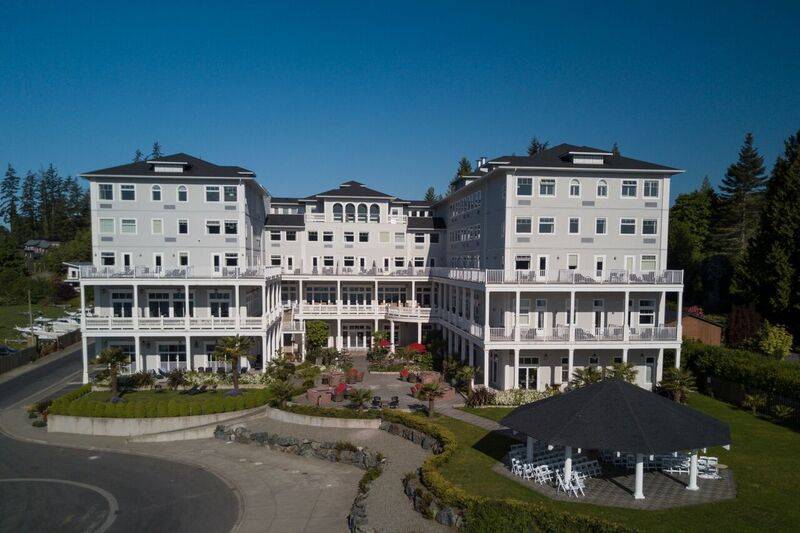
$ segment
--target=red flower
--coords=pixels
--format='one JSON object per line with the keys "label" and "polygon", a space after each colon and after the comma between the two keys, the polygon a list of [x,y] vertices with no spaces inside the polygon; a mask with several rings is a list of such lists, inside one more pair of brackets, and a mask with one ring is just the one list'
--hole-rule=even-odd
{"label": "red flower", "polygon": [[407,346],[407,350],[417,353],[422,353],[426,352],[426,348],[423,344],[415,342]]}
{"label": "red flower", "polygon": [[347,387],[345,383],[340,383],[336,386],[335,391],[336,394],[340,394],[344,393]]}
{"label": "red flower", "polygon": [[407,368],[403,368],[400,372],[400,374],[403,378],[404,377],[408,376],[410,372],[409,371]]}
{"label": "red flower", "polygon": [[391,344],[389,340],[385,339],[381,339],[379,343],[380,347],[383,348],[387,348],[391,346]]}

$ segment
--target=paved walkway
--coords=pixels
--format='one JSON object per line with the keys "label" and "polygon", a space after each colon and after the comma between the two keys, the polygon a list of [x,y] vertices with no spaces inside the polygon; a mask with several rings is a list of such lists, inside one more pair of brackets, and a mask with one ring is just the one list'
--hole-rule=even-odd
{"label": "paved walkway", "polygon": [[[409,441],[380,430],[370,429],[355,429],[321,428],[281,422],[265,418],[250,419],[245,425],[252,431],[262,431],[321,441],[335,441],[342,440],[380,452],[386,457],[386,465],[382,474],[372,485],[366,500],[366,507],[369,527],[381,532],[392,533],[404,533],[428,531],[445,531],[449,529],[434,521],[426,519],[414,510],[410,501],[403,492],[402,479],[406,473],[416,470],[426,458],[429,452]],[[252,447],[258,450],[262,448]]]}

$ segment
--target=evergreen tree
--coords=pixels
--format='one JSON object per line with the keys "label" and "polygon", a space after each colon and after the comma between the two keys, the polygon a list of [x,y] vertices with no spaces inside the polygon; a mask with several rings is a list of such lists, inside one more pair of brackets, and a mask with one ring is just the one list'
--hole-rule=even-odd
{"label": "evergreen tree", "polygon": [[133,160],[133,162],[138,162],[142,161],[146,158],[145,157],[143,153],[140,149],[137,148],[134,155]]}
{"label": "evergreen tree", "polygon": [[743,300],[756,302],[758,310],[768,319],[789,325],[794,334],[800,332],[800,282],[798,275],[800,271],[800,208],[800,158],[798,154],[800,142],[800,131],[786,139],[784,154],[778,157],[766,186],[758,231],[754,238],[750,240],[747,252],[734,277],[733,291]]}
{"label": "evergreen tree", "polygon": [[16,221],[18,214],[18,202],[17,198],[20,179],[12,165],[9,163],[3,180],[0,186],[0,217],[7,225],[10,233],[13,237],[15,231]]}
{"label": "evergreen tree", "polygon": [[461,177],[471,175],[473,172],[472,166],[470,162],[466,157],[462,157],[459,162],[457,171],[451,181],[449,187],[448,194],[451,194],[455,189],[455,184]]}
{"label": "evergreen tree", "polygon": [[162,157],[163,157],[162,148],[159,142],[155,141],[152,146],[152,150],[150,156],[151,159],[156,159]]}
{"label": "evergreen tree", "polygon": [[547,149],[549,145],[549,141],[541,142],[535,135],[531,140],[528,146],[527,151],[528,155],[532,156],[542,151]]}
{"label": "evergreen tree", "polygon": [[434,187],[429,187],[426,191],[425,195],[424,200],[427,203],[433,203],[437,201],[439,199],[436,194],[435,191]]}
{"label": "evergreen tree", "polygon": [[745,250],[748,240],[756,232],[761,196],[766,179],[763,158],[753,144],[753,137],[751,133],[747,133],[743,144],[739,151],[738,161],[729,167],[720,185],[721,197],[724,202],[724,213],[722,229],[722,236],[726,244],[729,255],[738,258]]}
{"label": "evergreen tree", "polygon": [[21,189],[19,207],[20,222],[21,228],[18,236],[20,242],[35,236],[38,230],[37,217],[36,189],[37,181],[36,175],[32,172],[28,171],[23,179]]}
{"label": "evergreen tree", "polygon": [[613,155],[617,156],[621,155],[620,152],[619,147],[617,142],[615,141],[612,147],[611,152]]}

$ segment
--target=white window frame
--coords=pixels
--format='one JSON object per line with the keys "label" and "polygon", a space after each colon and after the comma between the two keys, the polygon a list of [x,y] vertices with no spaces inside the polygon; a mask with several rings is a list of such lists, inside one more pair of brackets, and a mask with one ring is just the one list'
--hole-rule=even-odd
{"label": "white window frame", "polygon": [[[638,198],[639,186],[639,179],[622,179],[620,186],[620,198],[625,199],[634,199]],[[626,183],[629,187],[632,183],[634,187],[634,195],[626,195],[625,192]]]}
{"label": "white window frame", "polygon": [[[138,222],[136,218],[120,218],[119,221],[120,225],[119,230],[120,235],[138,235]],[[131,232],[124,231],[124,224],[127,220],[127,222],[133,221],[133,231]]]}
{"label": "white window frame", "polygon": [[[163,202],[163,188],[158,184],[153,184],[150,189],[151,194],[150,198],[152,202]],[[156,192],[158,195],[158,199],[154,198]]]}
{"label": "white window frame", "polygon": [[[567,269],[569,270],[573,270],[578,271],[580,266],[580,254],[576,253],[568,253],[567,256]],[[570,258],[572,258],[573,256],[576,260],[575,263],[575,267],[574,269],[570,268]]]}
{"label": "white window frame", "polygon": [[[658,235],[658,219],[642,219],[642,223],[641,234],[644,235],[648,235],[653,236]],[[653,223],[653,231],[651,232],[646,231],[646,223]]]}
{"label": "white window frame", "polygon": [[[556,235],[556,217],[552,216],[539,216],[537,220],[537,234],[542,235]],[[543,218],[544,219],[548,219],[552,221],[552,232],[541,232]]]}
{"label": "white window frame", "polygon": [[[557,182],[555,178],[551,178],[540,178],[539,180],[538,197],[555,197],[557,194]],[[553,188],[553,192],[550,194],[542,194],[542,187],[552,183]]]}
{"label": "white window frame", "polygon": [[[637,226],[635,218],[620,218],[619,231],[619,235],[624,236],[633,236],[637,235]],[[633,226],[633,232],[629,233],[623,232],[623,225],[628,226]]]}
{"label": "white window frame", "polygon": [[[638,304],[638,309],[637,324],[641,327],[654,327],[656,320],[656,301],[653,299],[639,299]],[[642,321],[642,316],[647,317],[651,317],[651,321],[647,322]],[[643,305],[646,301],[648,305]]]}
{"label": "white window frame", "polygon": [[[228,219],[230,220],[224,220],[222,226],[223,226],[222,230],[224,235],[238,235],[238,220],[232,220]],[[231,233],[228,232],[228,224],[233,224],[234,226],[235,231]]]}
{"label": "white window frame", "polygon": [[[222,192],[220,186],[216,185],[206,185],[204,189],[204,203],[212,203],[214,204],[222,202]],[[217,200],[209,200],[208,196],[210,192],[214,192],[214,190],[217,194]]]}
{"label": "white window frame", "polygon": [[[223,235],[223,229],[221,221],[217,219],[206,219],[204,225],[206,235]],[[220,230],[216,233],[211,233],[209,230],[209,223],[215,223]]]}
{"label": "white window frame", "polygon": [[[132,202],[136,200],[137,196],[136,185],[134,184],[120,184],[120,201]],[[133,192],[133,199],[125,199],[124,196],[123,191],[126,186],[131,188],[125,190]]]}
{"label": "white window frame", "polygon": [[[234,203],[238,202],[238,186],[234,185],[224,185],[221,192],[222,196],[221,197],[223,203]],[[235,198],[231,200],[226,199],[226,191],[233,190]]]}
{"label": "white window frame", "polygon": [[[643,254],[640,258],[640,272],[653,272],[658,269],[657,256],[656,254]],[[645,263],[646,259],[646,257],[648,262],[652,260],[648,258],[650,258],[652,258],[653,268],[649,269],[644,268]]]}
{"label": "white window frame", "polygon": [[[581,182],[576,178],[572,178],[569,183],[569,198],[581,198]],[[577,193],[573,192],[573,187],[577,187]]]}
{"label": "white window frame", "polygon": [[[643,183],[643,198],[660,198],[660,180],[646,179]],[[648,186],[652,186],[655,185],[655,194],[648,194]]]}
{"label": "white window frame", "polygon": [[334,242],[335,239],[333,231],[323,231],[322,242]]}
{"label": "white window frame", "polygon": [[[104,266],[116,266],[116,253],[112,251],[101,251],[100,254],[100,263],[101,267]],[[111,258],[112,259],[112,263],[113,264],[109,265],[104,264],[104,259],[106,259],[107,258]]]}
{"label": "white window frame", "polygon": [[318,242],[319,240],[319,235],[318,231],[309,231],[307,234],[307,242]]}
{"label": "white window frame", "polygon": [[[604,179],[599,179],[596,184],[596,198],[608,198],[608,182]],[[601,186],[603,189],[603,194],[601,194]]]}
{"label": "white window frame", "polygon": [[[607,235],[608,233],[608,221],[606,217],[598,217],[596,218],[595,219],[595,226],[594,231],[595,235]],[[599,221],[603,221],[603,232],[598,232],[598,223]]]}
{"label": "white window frame", "polygon": [[[516,180],[516,196],[521,197],[532,197],[534,190],[534,178],[525,176],[518,176]],[[530,194],[522,194],[519,192],[520,186],[520,182],[523,180],[530,180]]]}
{"label": "white window frame", "polygon": [[[533,233],[532,228],[532,217],[527,217],[519,216],[521,217],[516,217],[515,222],[515,234],[522,235],[529,235]],[[529,226],[529,231],[525,232],[526,231],[519,231],[519,222],[527,219]]]}
{"label": "white window frame", "polygon": [[[99,218],[98,223],[98,233],[104,235],[111,235],[115,234],[116,230],[115,229],[116,219],[112,217],[102,217],[104,218]],[[104,231],[103,224],[104,221],[110,221],[110,225],[111,231]]]}
{"label": "white window frame", "polygon": [[[190,252],[188,251],[179,251],[178,254],[178,265],[179,267],[184,266],[190,266]],[[181,259],[184,255],[186,258],[186,265],[181,265]]]}
{"label": "white window frame", "polygon": [[[183,203],[188,202],[189,198],[188,187],[185,185],[179,185],[177,188],[176,197],[177,201]],[[186,198],[182,200],[181,199],[181,194],[182,190],[185,194]]]}
{"label": "white window frame", "polygon": [[[580,217],[569,217],[568,220],[568,233],[571,235],[579,235],[581,232],[581,221]],[[576,231],[572,231],[572,223],[573,221],[577,221],[577,229]]]}
{"label": "white window frame", "polygon": [[[98,183],[98,201],[114,201],[114,185],[110,183]],[[110,192],[110,198],[103,198],[103,187],[107,187]]]}
{"label": "white window frame", "polygon": [[[163,235],[164,233],[164,222],[163,218],[151,218],[151,234],[154,235]],[[160,223],[160,227],[161,231],[156,233],[155,228],[155,224],[157,221]]]}
{"label": "white window frame", "polygon": [[[188,219],[178,219],[176,222],[176,230],[178,235],[188,235],[189,233],[189,224]],[[181,222],[184,222],[186,227],[186,231],[185,232],[181,232]]]}

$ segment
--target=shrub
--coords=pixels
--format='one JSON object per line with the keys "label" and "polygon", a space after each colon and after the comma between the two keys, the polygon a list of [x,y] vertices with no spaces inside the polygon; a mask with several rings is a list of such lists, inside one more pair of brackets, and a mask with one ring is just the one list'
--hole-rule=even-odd
{"label": "shrub", "polygon": [[793,418],[794,414],[794,409],[785,405],[779,404],[774,406],[772,411],[774,416],[779,420],[783,422],[788,422]]}
{"label": "shrub", "polygon": [[490,398],[490,405],[513,406],[519,406],[535,402],[553,395],[548,391],[544,391],[520,389],[512,389],[508,390],[498,391]]}
{"label": "shrub", "polygon": [[743,407],[751,410],[752,414],[757,414],[760,410],[762,413],[766,406],[767,402],[766,396],[762,394],[746,394],[742,402]]}
{"label": "shrub", "polygon": [[493,404],[495,401],[495,393],[485,387],[481,387],[473,390],[469,395],[466,401],[466,405],[469,407],[479,407]]}
{"label": "shrub", "polygon": [[371,483],[381,475],[383,471],[382,467],[378,466],[367,469],[359,482],[359,493],[363,494],[367,492]]}
{"label": "shrub", "polygon": [[793,336],[781,325],[772,325],[769,321],[765,321],[760,331],[757,344],[760,351],[769,356],[781,360],[787,357],[790,353],[793,342]]}

